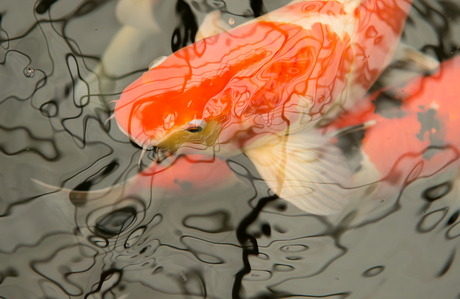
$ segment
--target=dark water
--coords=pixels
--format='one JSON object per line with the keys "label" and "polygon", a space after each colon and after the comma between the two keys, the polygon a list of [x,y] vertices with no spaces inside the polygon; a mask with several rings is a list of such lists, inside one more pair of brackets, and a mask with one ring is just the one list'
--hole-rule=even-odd
{"label": "dark water", "polygon": [[[310,215],[267,193],[266,186],[246,156],[238,156],[226,161],[232,172],[224,184],[193,195],[183,195],[147,188],[127,191],[116,187],[138,173],[140,150],[121,133],[113,121],[105,122],[113,111],[112,100],[116,100],[124,87],[141,75],[152,60],[191,43],[205,15],[216,9],[235,26],[283,5],[289,1],[206,1],[174,0],[160,2],[153,12],[161,31],[131,31],[122,47],[111,47],[110,42],[125,29],[115,18],[116,1],[86,1],[66,0],[18,1],[0,0],[0,246],[0,298],[258,298],[460,298],[460,266],[457,258],[459,202],[458,171],[452,170],[417,180],[377,207],[361,203],[363,213],[352,211],[344,215],[325,217]],[[460,39],[460,3],[452,1],[415,1],[403,34],[406,43],[442,61],[456,54]],[[106,61],[105,70],[98,67],[105,50]],[[148,166],[152,158],[148,155],[142,159],[142,167]]]}

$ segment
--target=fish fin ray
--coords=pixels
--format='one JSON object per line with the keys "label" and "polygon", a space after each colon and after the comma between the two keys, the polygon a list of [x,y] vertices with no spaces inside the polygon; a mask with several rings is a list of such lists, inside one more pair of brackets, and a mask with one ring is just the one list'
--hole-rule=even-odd
{"label": "fish fin ray", "polygon": [[345,187],[350,184],[351,174],[347,166],[346,160],[341,150],[333,145],[329,137],[311,131],[307,134],[302,132],[284,136],[280,141],[246,151],[246,154],[254,164],[256,168],[271,190],[284,199],[290,202],[299,208],[312,214],[325,215],[335,214],[344,210],[348,202],[347,196],[351,191]]}

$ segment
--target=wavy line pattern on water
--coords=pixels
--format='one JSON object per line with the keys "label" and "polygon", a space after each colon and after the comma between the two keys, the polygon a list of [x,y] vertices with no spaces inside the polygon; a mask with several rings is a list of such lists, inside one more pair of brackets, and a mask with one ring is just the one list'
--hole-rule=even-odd
{"label": "wavy line pattern on water", "polygon": [[[288,3],[269,1],[167,1],[153,11],[161,32],[136,32],[145,38],[144,48],[128,49],[126,59],[115,56],[103,68],[100,64],[115,35],[125,28],[116,20],[116,1],[42,0],[35,3],[28,1],[5,1],[0,12],[0,293],[0,298],[231,298],[366,298],[450,298],[458,296],[457,281],[460,270],[457,259],[459,228],[459,178],[457,169],[437,172],[408,182],[395,197],[373,200],[334,218],[309,215],[267,191],[267,187],[247,157],[240,155],[224,161],[216,159],[197,163],[210,165],[209,181],[214,187],[193,194],[193,178],[186,177],[158,182],[146,180],[146,184],[155,188],[131,187],[132,178],[141,173],[137,166],[141,151],[120,132],[113,121],[105,122],[113,112],[113,103],[125,87],[142,73],[153,59],[179,49],[193,42],[194,35],[209,12],[219,8],[222,18],[233,27]],[[459,4],[453,1],[415,1],[402,40],[442,61],[456,55],[460,41]],[[352,155],[364,136],[351,133],[340,138],[341,146]],[[398,102],[380,100],[382,114],[398,110]],[[151,152],[141,159],[141,170],[146,169],[155,158]],[[194,164],[182,156],[176,162],[186,168]],[[169,181],[170,188],[160,188]]]}

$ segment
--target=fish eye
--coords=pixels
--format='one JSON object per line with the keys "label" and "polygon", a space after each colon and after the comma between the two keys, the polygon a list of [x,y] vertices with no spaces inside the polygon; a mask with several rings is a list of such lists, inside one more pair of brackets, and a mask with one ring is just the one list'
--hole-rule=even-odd
{"label": "fish eye", "polygon": [[192,133],[199,133],[203,131],[207,124],[204,120],[199,119],[195,119],[195,120],[189,122],[185,125],[184,129]]}
{"label": "fish eye", "polygon": [[189,132],[193,133],[197,133],[202,132],[203,128],[198,126],[194,127],[192,127],[185,129]]}

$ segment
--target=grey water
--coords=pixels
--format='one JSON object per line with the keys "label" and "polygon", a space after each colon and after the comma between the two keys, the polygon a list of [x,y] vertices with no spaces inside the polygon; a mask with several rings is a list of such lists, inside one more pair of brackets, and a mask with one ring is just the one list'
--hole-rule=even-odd
{"label": "grey water", "polygon": [[[112,298],[116,299],[155,298],[460,298],[460,263],[458,259],[460,195],[458,171],[447,171],[418,179],[366,214],[349,213],[332,217],[311,215],[270,194],[251,163],[243,154],[226,160],[230,173],[222,184],[191,195],[176,194],[160,188],[142,188],[132,191],[117,188],[139,173],[138,162],[141,150],[119,130],[114,120],[107,121],[113,112],[114,104],[125,87],[141,75],[154,58],[169,54],[193,42],[195,35],[207,13],[219,9],[222,19],[235,26],[284,5],[290,1],[220,0],[179,0],[157,1],[154,11],[143,11],[154,19],[158,28],[135,31],[135,26],[121,24],[116,11],[117,1],[95,0],[0,0],[0,298]],[[404,42],[442,61],[456,55],[460,41],[460,3],[455,0],[415,0],[402,37]],[[153,162],[150,154],[141,160],[141,170]],[[224,170],[212,168],[209,179]],[[137,20],[122,9],[121,14],[130,20]],[[105,59],[104,69],[99,65]]]}

